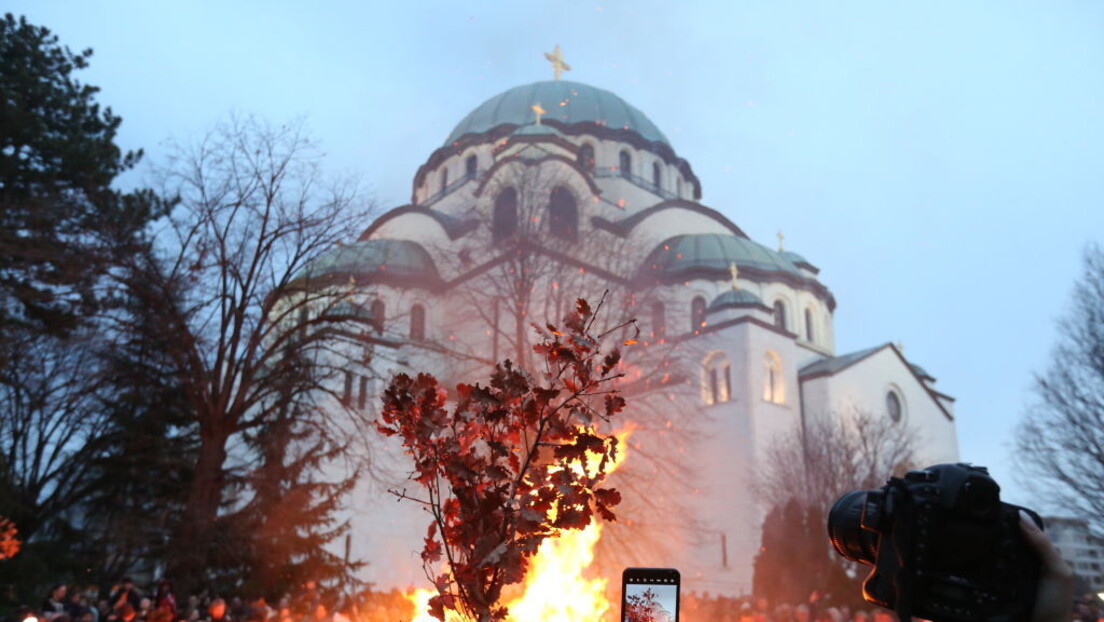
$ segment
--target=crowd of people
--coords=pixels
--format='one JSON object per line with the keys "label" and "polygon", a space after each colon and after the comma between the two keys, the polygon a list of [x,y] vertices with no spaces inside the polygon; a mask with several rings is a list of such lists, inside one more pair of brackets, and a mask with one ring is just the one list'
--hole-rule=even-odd
{"label": "crowd of people", "polygon": [[[161,580],[148,591],[141,591],[129,577],[102,594],[94,588],[80,589],[60,584],[54,585],[38,608],[21,607],[11,622],[410,622],[415,608],[406,593],[398,590],[361,592],[355,599],[325,597],[316,582],[307,581],[297,593],[285,595],[270,604],[263,596],[251,599],[217,597],[206,594],[192,595],[178,601],[168,580]],[[735,598],[683,592],[680,604],[680,622],[898,622],[895,613],[879,608],[850,608],[846,606],[826,606],[812,599],[810,603],[772,605],[762,598]],[[1075,601],[1070,619],[1074,622],[1104,622],[1104,607],[1097,597],[1086,597]],[[616,608],[605,619],[615,620]]]}

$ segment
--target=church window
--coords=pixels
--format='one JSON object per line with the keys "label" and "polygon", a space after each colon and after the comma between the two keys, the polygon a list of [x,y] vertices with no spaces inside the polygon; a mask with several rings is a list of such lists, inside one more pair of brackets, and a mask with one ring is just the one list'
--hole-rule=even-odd
{"label": "church window", "polygon": [[448,172],[447,168],[443,168],[441,172],[440,183],[440,193],[444,193],[446,191],[448,184]]}
{"label": "church window", "polygon": [[475,178],[477,170],[477,158],[475,155],[471,155],[466,159],[465,166],[465,174],[467,179],[471,179]]}
{"label": "church window", "polygon": [[631,176],[631,169],[632,165],[631,156],[628,151],[624,150],[620,152],[619,160],[620,174],[623,177],[627,178]]}
{"label": "church window", "polygon": [[661,167],[658,162],[654,162],[652,168],[652,181],[653,185],[656,190],[661,190]]}
{"label": "church window", "polygon": [[691,331],[696,332],[705,325],[705,318],[706,302],[704,298],[699,295],[692,300],[691,309]]}
{"label": "church window", "polygon": [[730,364],[723,352],[716,351],[710,354],[703,360],[702,375],[702,384],[701,388],[703,402],[710,406],[732,400],[731,385],[731,375]]}
{"label": "church window", "polygon": [[359,388],[357,408],[362,411],[366,409],[368,396],[368,378],[365,376],[360,376],[359,381]]}
{"label": "church window", "polygon": [[549,226],[551,235],[563,239],[574,242],[577,238],[578,228],[578,211],[576,202],[571,192],[562,186],[558,186],[552,190],[549,203]]}
{"label": "church window", "polygon": [[682,192],[683,192],[681,175],[676,178],[676,195],[680,198],[682,198]]}
{"label": "church window", "polygon": [[492,220],[492,226],[493,240],[497,242],[507,239],[515,234],[518,226],[517,194],[513,188],[507,188],[496,197]]}
{"label": "church window", "polygon": [[887,413],[891,420],[895,423],[899,422],[902,417],[902,404],[898,395],[895,391],[891,390],[886,393],[886,403]]}
{"label": "church window", "polygon": [[590,173],[594,172],[596,167],[595,154],[593,146],[589,144],[584,144],[580,149],[578,153],[578,161],[581,167],[586,171]]}
{"label": "church window", "polygon": [[774,304],[774,320],[775,326],[785,331],[787,327],[786,306],[782,300],[777,300]]}
{"label": "church window", "polygon": [[766,401],[778,404],[785,404],[785,391],[781,357],[774,351],[768,350],[764,356],[763,364],[764,370],[763,399]]}
{"label": "church window", "polygon": [[386,316],[386,309],[385,304],[382,299],[375,299],[371,305],[371,316],[374,327],[377,333],[382,333]]}
{"label": "church window", "polygon": [[411,307],[410,322],[410,339],[419,341],[425,339],[425,328],[426,316],[425,309],[421,304],[416,304]]}
{"label": "church window", "polygon": [[663,303],[658,301],[652,304],[652,338],[657,339],[665,339],[665,325],[666,321],[665,314],[665,309]]}
{"label": "church window", "polygon": [[814,332],[813,316],[810,309],[806,309],[804,314],[806,333],[806,340],[811,343],[814,342],[815,333]]}

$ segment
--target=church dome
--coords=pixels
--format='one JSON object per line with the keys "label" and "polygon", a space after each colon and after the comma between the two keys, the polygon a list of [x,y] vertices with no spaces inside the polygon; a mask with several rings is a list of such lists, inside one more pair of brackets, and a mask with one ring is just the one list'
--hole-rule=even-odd
{"label": "church dome", "polygon": [[666,279],[690,277],[697,271],[727,272],[731,264],[766,273],[784,273],[796,276],[802,275],[799,268],[783,255],[749,239],[729,234],[685,234],[669,238],[658,245],[645,260],[643,270],[645,274]]}
{"label": "church dome", "polygon": [[546,112],[542,117],[542,123],[546,122],[564,127],[580,124],[595,124],[611,129],[632,130],[648,141],[670,145],[666,137],[644,114],[611,92],[581,83],[568,81],[543,81],[512,88],[489,99],[469,113],[452,131],[445,142],[446,147],[455,144],[463,135],[484,133],[503,125],[523,126],[535,123],[535,114],[531,107],[539,103]]}
{"label": "church dome", "polygon": [[350,277],[367,281],[393,281],[400,284],[419,281],[433,283],[441,281],[436,267],[428,252],[418,243],[407,240],[381,239],[368,239],[337,248],[322,256],[305,268],[296,279],[342,279]]}
{"label": "church dome", "polygon": [[707,312],[713,312],[728,308],[762,307],[764,309],[768,309],[757,295],[749,291],[742,289],[735,289],[726,291],[715,298],[707,308]]}

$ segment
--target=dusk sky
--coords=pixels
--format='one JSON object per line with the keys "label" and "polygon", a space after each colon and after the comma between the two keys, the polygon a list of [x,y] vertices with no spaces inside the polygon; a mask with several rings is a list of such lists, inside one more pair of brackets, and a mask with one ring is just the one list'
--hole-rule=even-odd
{"label": "dusk sky", "polygon": [[[573,80],[612,91],[643,112],[660,128],[701,180],[704,204],[723,212],[755,240],[774,247],[780,229],[787,248],[808,257],[838,301],[834,329],[839,354],[891,341],[904,343],[906,356],[938,378],[938,389],[955,397],[961,459],[990,467],[1011,502],[1036,505],[1017,478],[1011,440],[1015,424],[1031,401],[1032,374],[1044,369],[1087,244],[1104,239],[1104,4],[1095,0],[1035,2],[644,2],[81,2],[8,0],[5,9],[51,29],[72,49],[95,48],[90,68],[78,77],[103,89],[98,99],[124,118],[119,143],[157,160],[168,137],[193,137],[233,111],[260,115],[275,123],[303,115],[326,151],[330,171],[356,173],[383,210],[409,202],[412,174],[472,108],[508,88],[553,77],[542,54],[560,43]],[[143,171],[123,180],[141,184]]]}

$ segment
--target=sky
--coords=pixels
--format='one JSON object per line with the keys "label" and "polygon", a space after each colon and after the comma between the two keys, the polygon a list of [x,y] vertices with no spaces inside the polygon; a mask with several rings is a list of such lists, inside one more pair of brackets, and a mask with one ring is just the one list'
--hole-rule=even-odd
{"label": "sky", "polygon": [[[98,99],[123,118],[118,142],[126,149],[144,148],[149,163],[164,154],[168,140],[193,138],[233,112],[259,115],[275,123],[303,116],[327,153],[327,169],[356,175],[384,209],[408,203],[413,174],[465,115],[483,101],[514,86],[552,78],[543,54],[559,44],[572,70],[564,77],[612,91],[649,116],[700,178],[704,204],[725,214],[753,238],[772,247],[782,230],[787,248],[808,257],[836,298],[835,334],[838,354],[892,341],[939,380],[936,388],[955,397],[960,457],[990,468],[1008,502],[1039,506],[1018,474],[1011,444],[1016,423],[1032,402],[1032,375],[1045,369],[1087,245],[1104,239],[1104,7],[1099,1],[997,2],[679,2],[665,1],[577,2],[173,1],[7,0],[5,9],[51,29],[72,49],[96,50],[81,79],[102,89]],[[122,181],[141,184],[141,169]]]}

